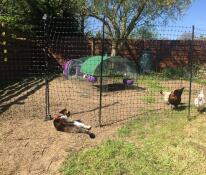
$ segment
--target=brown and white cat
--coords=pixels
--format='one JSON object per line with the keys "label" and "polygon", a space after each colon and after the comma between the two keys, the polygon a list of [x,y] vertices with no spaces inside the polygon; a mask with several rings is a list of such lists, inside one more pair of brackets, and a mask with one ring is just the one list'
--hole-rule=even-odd
{"label": "brown and white cat", "polygon": [[89,135],[91,139],[92,138],[95,138],[95,134],[90,131],[91,127],[90,125],[86,125],[80,121],[79,120],[69,121],[68,118],[70,115],[70,111],[68,111],[65,109],[62,110],[58,113],[60,114],[57,114],[53,115],[53,123],[56,130],[64,132],[73,133],[84,133]]}

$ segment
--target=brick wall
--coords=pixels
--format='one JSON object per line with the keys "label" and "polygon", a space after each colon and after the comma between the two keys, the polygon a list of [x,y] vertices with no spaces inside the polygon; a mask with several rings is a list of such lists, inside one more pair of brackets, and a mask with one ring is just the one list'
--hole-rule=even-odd
{"label": "brick wall", "polygon": [[[121,50],[120,55],[128,58],[134,60],[135,63],[138,64],[138,61],[141,57],[145,49],[149,49],[152,55],[154,64],[158,70],[161,69],[171,67],[184,66],[188,64],[190,58],[194,59],[193,60],[193,63],[198,63],[205,64],[206,62],[206,41],[201,41],[195,40],[193,43],[194,48],[193,46],[192,48],[191,41],[187,40],[146,40],[148,41],[140,40],[128,40],[123,49]],[[91,39],[92,47],[92,54],[101,54],[101,40],[99,39]],[[111,42],[110,40],[106,40],[105,45],[109,55],[111,52]]]}
{"label": "brick wall", "polygon": [[[190,57],[192,57],[194,62],[203,64],[206,63],[206,41],[194,41],[194,46],[191,50],[191,41],[173,40],[152,40],[148,41],[138,40],[128,40],[123,49],[121,50],[120,55],[128,58],[134,60],[138,66],[138,61],[141,57],[142,54],[145,49],[150,49],[153,59],[153,63],[158,70],[169,67],[174,67],[187,65]],[[23,76],[38,75],[44,73],[46,68],[45,63],[46,59],[42,44],[42,38],[30,38],[23,36],[19,36],[14,38],[8,33],[5,38],[1,36],[0,41],[0,73],[1,71],[0,78],[5,77],[9,78],[17,76]],[[80,38],[76,37],[64,37],[55,42],[49,42],[49,46],[56,52],[60,53],[65,59],[75,59],[86,56],[91,55],[96,55],[101,54],[102,47],[100,39],[87,39],[83,37]],[[111,41],[106,39],[105,46],[106,49],[109,55],[111,51]],[[49,59],[51,65],[58,66],[58,63],[54,60]],[[1,43],[6,40],[6,47]],[[6,55],[4,51],[5,47],[7,51]],[[7,57],[7,61],[4,60],[5,55]]]}

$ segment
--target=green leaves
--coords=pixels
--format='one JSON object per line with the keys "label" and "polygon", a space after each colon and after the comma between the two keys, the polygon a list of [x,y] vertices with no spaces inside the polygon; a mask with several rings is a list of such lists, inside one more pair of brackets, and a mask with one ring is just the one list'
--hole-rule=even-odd
{"label": "green leaves", "polygon": [[79,5],[82,5],[83,1],[71,0],[20,0],[16,1],[10,0],[0,0],[0,22],[6,22],[9,27],[23,31],[27,31],[33,27],[31,26],[38,25],[39,25],[42,19],[42,17],[44,13],[48,14],[48,16],[71,16],[72,13],[76,13],[80,12],[79,9]]}

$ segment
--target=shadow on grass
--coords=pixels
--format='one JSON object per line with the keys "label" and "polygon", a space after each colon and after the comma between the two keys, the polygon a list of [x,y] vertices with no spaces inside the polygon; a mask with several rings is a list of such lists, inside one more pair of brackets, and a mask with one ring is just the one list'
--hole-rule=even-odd
{"label": "shadow on grass", "polygon": [[183,111],[187,109],[189,107],[185,104],[183,103],[179,104],[182,106],[177,106],[179,107],[173,109],[176,111]]}
{"label": "shadow on grass", "polygon": [[203,108],[198,110],[199,113],[201,114],[206,112],[206,107]]}

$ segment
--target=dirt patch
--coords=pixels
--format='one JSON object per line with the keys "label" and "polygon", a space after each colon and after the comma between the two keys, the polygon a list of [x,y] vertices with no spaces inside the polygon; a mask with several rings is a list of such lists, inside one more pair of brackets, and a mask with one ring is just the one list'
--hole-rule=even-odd
{"label": "dirt patch", "polygon": [[64,133],[58,132],[54,129],[52,121],[43,122],[41,119],[23,119],[19,120],[15,118],[11,120],[5,120],[1,125],[0,130],[1,128],[0,153],[0,174],[4,175],[9,174],[19,174],[23,175],[34,174],[59,174],[58,169],[68,153],[68,152],[75,151],[93,146],[103,141],[103,140],[115,137],[115,132],[119,125],[120,124],[113,124],[115,125],[99,128],[94,128],[93,130],[96,135],[96,139],[90,139],[87,135],[81,134],[74,134]]}

